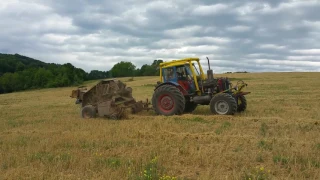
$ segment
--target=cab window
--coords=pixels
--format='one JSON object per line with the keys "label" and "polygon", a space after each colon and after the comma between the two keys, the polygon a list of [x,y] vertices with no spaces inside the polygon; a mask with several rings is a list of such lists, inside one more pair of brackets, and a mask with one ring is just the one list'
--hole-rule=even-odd
{"label": "cab window", "polygon": [[193,75],[189,65],[185,65],[185,69],[187,74],[187,79],[189,80],[193,80]]}
{"label": "cab window", "polygon": [[188,76],[187,78],[188,74],[186,70],[185,66],[178,66],[176,70],[176,72],[178,80],[187,80],[188,78]]}
{"label": "cab window", "polygon": [[168,67],[170,68],[164,68],[163,71],[163,77],[165,82],[167,81],[171,81],[175,79],[174,68],[172,67]]}

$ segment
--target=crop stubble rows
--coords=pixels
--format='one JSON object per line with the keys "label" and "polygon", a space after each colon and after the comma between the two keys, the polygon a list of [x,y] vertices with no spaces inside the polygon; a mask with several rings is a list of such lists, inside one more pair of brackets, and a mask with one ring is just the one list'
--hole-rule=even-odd
{"label": "crop stubble rows", "polygon": [[[244,79],[249,85],[246,90],[253,92],[247,96],[248,108],[246,112],[232,116],[216,116],[210,114],[209,107],[199,106],[193,114],[169,117],[155,116],[152,111],[130,116],[127,120],[115,121],[99,118],[91,120],[81,120],[79,108],[69,96],[72,88],[47,89],[0,95],[0,179],[16,179],[20,178],[47,179],[63,178],[74,179],[146,179],[154,177],[172,179],[176,178],[185,179],[253,179],[259,177],[263,179],[320,179],[320,139],[318,135],[320,128],[320,96],[320,84],[319,73],[249,73],[247,74],[227,74],[235,83],[237,79]],[[142,77],[126,83],[133,88],[133,95],[138,100],[150,99],[153,91],[152,85],[159,79],[155,77]],[[123,82],[129,78],[122,78]]]}

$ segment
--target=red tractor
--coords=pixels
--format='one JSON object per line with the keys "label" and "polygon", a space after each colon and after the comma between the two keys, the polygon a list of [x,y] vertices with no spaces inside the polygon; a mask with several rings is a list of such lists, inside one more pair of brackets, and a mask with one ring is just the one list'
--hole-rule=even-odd
{"label": "red tractor", "polygon": [[210,64],[208,59],[209,70],[207,72],[207,76],[206,78],[198,58],[185,58],[187,59],[176,60],[165,62],[160,64],[160,80],[158,82],[153,94],[152,101],[153,108],[157,114],[168,116],[173,115],[178,115],[192,112],[196,109],[197,105],[210,105],[211,112],[215,114],[226,115],[232,115],[237,112],[245,111],[247,104],[245,96],[251,92],[243,92],[242,89],[248,85],[242,81],[238,81],[237,85],[233,87],[228,78],[214,78],[212,70],[210,70]]}

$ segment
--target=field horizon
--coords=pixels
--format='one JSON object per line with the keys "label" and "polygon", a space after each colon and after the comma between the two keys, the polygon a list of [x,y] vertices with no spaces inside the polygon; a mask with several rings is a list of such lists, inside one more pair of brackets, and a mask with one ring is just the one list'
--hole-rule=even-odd
{"label": "field horizon", "polygon": [[[0,179],[167,179],[262,179],[320,179],[320,140],[319,136],[320,128],[320,72],[264,72],[262,73],[244,73],[214,74],[215,77],[229,77],[234,84],[242,78],[249,86],[243,90],[252,92],[247,97],[248,108],[245,112],[229,116],[212,115],[208,106],[200,106],[191,114],[185,114],[178,116],[158,116],[152,111],[145,111],[134,115],[130,114],[127,120],[111,120],[100,118],[85,120],[80,117],[80,106],[75,104],[75,99],[70,98],[71,92],[75,87],[53,88],[10,93],[0,95]],[[158,81],[158,77],[146,76],[148,77],[135,77],[131,82],[129,77],[119,79],[133,89],[133,97],[137,100],[151,99],[154,85]],[[98,82],[98,80],[83,83],[89,88]]]}

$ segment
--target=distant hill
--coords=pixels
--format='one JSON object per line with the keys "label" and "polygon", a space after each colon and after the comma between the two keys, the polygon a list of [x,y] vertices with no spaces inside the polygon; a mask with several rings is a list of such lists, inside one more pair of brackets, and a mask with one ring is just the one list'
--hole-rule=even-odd
{"label": "distant hill", "polygon": [[68,63],[62,65],[58,64],[51,63],[47,63],[31,58],[22,55],[16,54],[0,54],[0,93],[7,93],[24,90],[42,88],[61,87],[73,85],[78,85],[87,80],[99,79],[106,78],[108,72],[94,70],[89,73],[86,72],[82,69],[74,67],[72,64]]}
{"label": "distant hill", "polygon": [[110,71],[103,71],[93,70],[89,73],[85,72],[83,69],[74,67],[72,64],[68,63],[64,64],[46,63],[32,58],[17,54],[0,54],[0,93],[7,93],[24,90],[33,89],[45,88],[62,87],[81,84],[84,80],[92,80],[103,79],[113,77],[145,76],[159,76],[159,71],[157,68],[164,60],[156,60],[150,61],[150,64],[144,64],[141,68],[137,68],[132,62],[122,61],[114,65]]}
{"label": "distant hill", "polygon": [[1,54],[0,52],[0,76],[8,72],[13,73],[17,71],[22,71],[29,68],[43,68],[50,64],[48,64],[38,60],[17,54],[12,55],[10,54]]}

